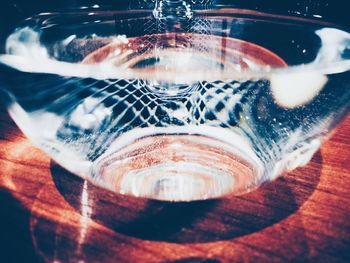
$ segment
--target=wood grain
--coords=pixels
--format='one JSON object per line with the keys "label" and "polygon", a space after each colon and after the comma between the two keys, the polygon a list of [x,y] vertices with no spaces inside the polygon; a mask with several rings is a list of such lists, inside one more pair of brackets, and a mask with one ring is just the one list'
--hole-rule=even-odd
{"label": "wood grain", "polygon": [[102,262],[270,262],[350,262],[350,116],[340,125],[335,134],[317,153],[306,167],[300,168],[271,183],[267,184],[255,191],[245,195],[222,200],[215,200],[187,203],[169,203],[121,196],[96,187],[67,172],[51,161],[49,157],[32,145],[16,127],[3,110],[0,114],[0,262]]}

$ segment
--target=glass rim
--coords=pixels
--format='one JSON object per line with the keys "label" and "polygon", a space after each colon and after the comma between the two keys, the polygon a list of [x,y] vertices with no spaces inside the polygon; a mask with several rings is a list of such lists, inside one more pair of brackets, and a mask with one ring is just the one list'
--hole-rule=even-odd
{"label": "glass rim", "polygon": [[[111,68],[102,67],[98,64],[90,65],[85,65],[77,63],[65,62],[52,58],[48,59],[47,63],[42,63],[41,59],[33,62],[33,58],[28,58],[16,55],[5,54],[0,54],[0,62],[24,72],[56,74],[62,74],[62,72],[52,69],[61,67],[70,69],[65,71],[64,75],[70,77],[90,77],[98,79],[137,79],[163,81],[168,82],[174,79],[173,74],[151,74],[128,69],[115,67]],[[227,80],[234,79],[240,80],[260,78],[268,78],[272,76],[283,74],[295,74],[309,72],[324,75],[339,73],[350,67],[350,59],[345,59],[341,61],[331,61],[331,63],[307,64],[270,68],[268,71],[264,70],[226,71],[222,70],[216,71],[204,71],[199,74],[194,74],[178,80],[182,84],[190,84],[194,82],[203,81]],[[230,5],[221,5],[222,8],[201,10],[194,10],[196,18],[206,17],[207,19],[224,18],[232,19],[236,18],[246,20],[260,18],[264,21],[270,21],[271,18],[274,23],[284,23],[291,21],[303,24],[310,24],[343,30],[347,29],[334,23],[315,18],[299,17],[288,15],[273,14],[250,9],[232,8],[226,8]],[[40,13],[24,20],[19,24],[19,28],[24,25],[33,22],[37,25],[47,22],[52,17],[64,15],[73,17],[77,14],[95,16],[111,16],[111,19],[118,19],[117,15],[121,16],[120,20],[127,19],[128,14],[133,15],[138,14],[138,16],[130,19],[140,19],[149,17],[153,14],[151,9],[104,10],[100,8],[94,8],[94,12],[85,8],[81,9],[72,8],[68,9],[64,12],[50,12]],[[95,73],[102,70],[103,74]],[[37,64],[35,68],[30,66]]]}

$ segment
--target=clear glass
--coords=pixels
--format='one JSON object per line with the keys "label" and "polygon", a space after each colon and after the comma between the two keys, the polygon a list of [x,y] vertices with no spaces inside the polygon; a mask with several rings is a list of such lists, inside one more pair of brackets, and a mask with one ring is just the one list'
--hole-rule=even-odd
{"label": "clear glass", "polygon": [[350,94],[350,35],[346,29],[321,19],[289,16],[227,6],[213,6],[196,10],[182,1],[171,8],[152,1],[156,8],[128,10],[102,10],[97,7],[56,13],[42,13],[26,20],[6,39],[6,53],[0,56],[0,87],[9,113],[20,128],[33,142],[69,171],[113,192],[162,200],[183,201],[216,198],[249,191],[289,170],[307,163],[338,122],[348,113]]}

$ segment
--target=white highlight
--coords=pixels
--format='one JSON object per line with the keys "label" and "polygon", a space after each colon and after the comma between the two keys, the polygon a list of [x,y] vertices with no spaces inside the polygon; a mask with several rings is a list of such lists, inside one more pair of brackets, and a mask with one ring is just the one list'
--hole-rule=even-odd
{"label": "white highlight", "polygon": [[271,85],[271,90],[276,101],[280,106],[287,108],[293,108],[304,105],[312,100],[323,88],[327,82],[327,77],[321,74],[312,72],[295,72],[293,73],[288,73],[272,75],[270,79]]}
{"label": "white highlight", "polygon": [[[335,73],[337,71],[344,71],[345,67],[349,68],[349,61],[344,60],[343,55],[344,51],[350,48],[350,34],[346,32],[332,28],[326,28],[316,31],[316,33],[321,39],[322,44],[317,57],[311,64],[297,67],[301,70],[287,71],[281,71],[276,74],[272,74],[270,78],[271,84],[271,90],[277,104],[286,108],[295,108],[306,104],[313,100],[325,86],[328,80],[325,74]],[[326,67],[333,67],[332,72],[325,72],[328,68]],[[319,68],[324,70],[314,70]]]}
{"label": "white highlight", "polygon": [[325,64],[326,63],[331,63],[342,60],[342,55],[345,50],[350,48],[350,34],[344,31],[332,28],[326,28],[316,31],[316,34],[321,38],[322,44],[317,57],[313,64],[321,63]]}
{"label": "white highlight", "polygon": [[85,241],[88,231],[90,222],[90,218],[92,211],[92,210],[89,204],[88,187],[87,182],[85,179],[84,183],[81,196],[81,214],[82,212],[80,219],[80,233],[78,243],[78,253],[82,252],[81,251],[81,248]]}
{"label": "white highlight", "polygon": [[64,40],[62,41],[63,45],[67,45],[76,38],[76,37],[75,33],[74,35],[72,35],[68,37]]}

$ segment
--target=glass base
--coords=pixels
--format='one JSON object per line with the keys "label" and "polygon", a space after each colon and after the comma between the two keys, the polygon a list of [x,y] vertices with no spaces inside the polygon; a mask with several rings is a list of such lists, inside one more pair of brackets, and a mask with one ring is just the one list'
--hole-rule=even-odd
{"label": "glass base", "polygon": [[94,162],[93,175],[94,181],[98,184],[115,192],[136,196],[169,201],[187,201],[208,199],[221,197],[227,195],[244,193],[258,185],[262,174],[261,166],[255,161],[226,143],[216,139],[200,135],[193,135],[169,134],[167,135],[158,135],[141,138],[117,151],[109,150]]}

